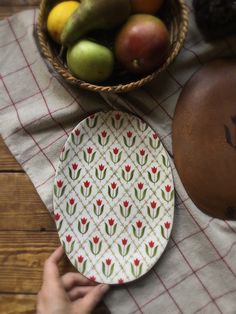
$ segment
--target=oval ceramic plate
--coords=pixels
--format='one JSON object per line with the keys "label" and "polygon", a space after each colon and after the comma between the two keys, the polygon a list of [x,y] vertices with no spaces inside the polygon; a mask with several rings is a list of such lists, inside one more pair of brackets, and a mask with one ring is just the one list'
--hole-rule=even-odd
{"label": "oval ceramic plate", "polygon": [[145,122],[133,115],[124,112],[110,111],[92,115],[80,122],[70,135],[62,151],[54,185],[54,215],[60,239],[70,260],[77,270],[89,278],[98,282],[113,284],[119,284],[132,281],[143,275],[153,267],[163,252],[167,244],[173,223],[174,201],[173,179],[167,154],[157,135]]}

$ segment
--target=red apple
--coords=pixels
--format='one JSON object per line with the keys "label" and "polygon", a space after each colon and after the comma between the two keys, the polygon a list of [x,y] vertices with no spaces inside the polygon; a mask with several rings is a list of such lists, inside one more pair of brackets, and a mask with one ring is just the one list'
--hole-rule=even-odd
{"label": "red apple", "polygon": [[169,33],[164,23],[158,18],[152,15],[146,14],[136,14],[130,16],[130,17],[120,30],[115,40],[115,53],[118,60],[129,72],[137,74],[147,74],[153,71],[164,62],[166,56],[170,45]]}

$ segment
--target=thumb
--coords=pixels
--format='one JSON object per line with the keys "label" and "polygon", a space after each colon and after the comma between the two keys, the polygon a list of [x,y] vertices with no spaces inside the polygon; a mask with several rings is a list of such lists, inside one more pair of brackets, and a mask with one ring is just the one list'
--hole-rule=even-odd
{"label": "thumb", "polygon": [[85,313],[90,313],[102,299],[105,294],[109,289],[109,285],[105,284],[99,284],[89,291],[86,295],[81,301],[80,299],[80,311],[82,306]]}

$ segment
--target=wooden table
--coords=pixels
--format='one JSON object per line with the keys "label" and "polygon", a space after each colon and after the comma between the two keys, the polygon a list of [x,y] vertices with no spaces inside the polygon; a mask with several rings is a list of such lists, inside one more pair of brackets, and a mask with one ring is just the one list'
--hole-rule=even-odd
{"label": "wooden table", "polygon": [[[55,225],[47,210],[35,190],[30,180],[21,167],[11,154],[0,137],[0,314],[31,314],[35,313],[36,296],[41,284],[42,269],[45,260],[50,254],[59,244],[58,236],[55,227]],[[33,8],[38,2],[38,0],[0,0],[0,18],[3,18],[19,11],[29,8]],[[67,271],[75,271],[65,257],[61,266],[61,270],[63,273]],[[99,313],[110,313],[102,303],[94,312]]]}

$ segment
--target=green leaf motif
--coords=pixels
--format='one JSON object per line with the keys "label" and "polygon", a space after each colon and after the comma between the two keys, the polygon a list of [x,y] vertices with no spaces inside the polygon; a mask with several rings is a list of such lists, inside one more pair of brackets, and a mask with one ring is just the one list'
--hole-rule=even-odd
{"label": "green leaf motif", "polygon": [[81,228],[81,224],[79,220],[78,223],[78,229],[80,233],[82,233]]}
{"label": "green leaf motif", "polygon": [[167,167],[166,160],[165,156],[163,154],[162,156],[162,163],[163,163],[165,167]]}
{"label": "green leaf motif", "polygon": [[62,197],[65,191],[66,187],[65,185],[62,189],[60,197]]}
{"label": "green leaf motif", "polygon": [[151,207],[147,206],[147,211],[150,218],[153,218],[151,212],[150,208]]}
{"label": "green leaf motif", "polygon": [[138,271],[137,277],[141,275],[142,271],[142,268],[143,264],[141,264],[139,268],[139,273]]}
{"label": "green leaf motif", "polygon": [[112,198],[111,191],[111,189],[109,185],[108,187],[108,193],[110,197],[111,198]]}
{"label": "green leaf motif", "polygon": [[127,247],[125,255],[127,255],[129,252],[131,245],[130,243]]}
{"label": "green leaf motif", "polygon": [[[149,141],[149,143],[152,148],[154,149],[158,149],[160,145],[160,140],[155,140],[153,141],[152,139],[150,136]],[[157,141],[157,143],[155,146],[153,142],[156,142],[154,141]]]}
{"label": "green leaf motif", "polygon": [[105,230],[107,234],[108,236],[109,234],[109,232],[107,223],[105,223]]}
{"label": "green leaf motif", "polygon": [[140,165],[140,157],[138,153],[136,153],[136,160],[139,165]]}
{"label": "green leaf motif", "polygon": [[143,165],[145,165],[147,163],[148,159],[148,155],[146,155],[145,158],[145,160]]}
{"label": "green leaf motif", "polygon": [[165,227],[161,226],[161,234],[164,239],[166,239],[166,237],[164,233],[164,228]]}
{"label": "green leaf motif", "polygon": [[121,215],[125,218],[127,218],[127,216],[125,216],[123,209],[123,208],[120,204],[120,211]]}
{"label": "green leaf motif", "polygon": [[154,249],[152,257],[156,256],[158,247],[157,245]]}
{"label": "green leaf motif", "polygon": [[60,161],[63,162],[67,159],[70,149],[68,149],[65,153],[64,159],[63,157],[62,159],[63,153],[61,153],[60,157]]}
{"label": "green leaf motif", "polygon": [[115,121],[113,117],[111,118],[112,126],[112,127],[116,129],[115,125]]}
{"label": "green leaf motif", "polygon": [[[150,182],[151,181],[153,183],[157,183],[159,181],[160,177],[160,172],[158,172],[156,179],[153,179],[152,176],[152,175],[151,172],[148,172],[148,177]],[[154,178],[155,178],[155,175],[153,175]]]}
{"label": "green leaf motif", "polygon": [[143,196],[141,198],[142,201],[146,196],[147,190],[147,187],[143,192]]}
{"label": "green leaf motif", "polygon": [[133,178],[134,174],[134,170],[131,171],[130,180],[129,180],[130,182]]}
{"label": "green leaf motif", "polygon": [[72,180],[72,171],[70,167],[69,168],[69,175]]}
{"label": "green leaf motif", "polygon": [[113,155],[112,152],[108,152],[110,153],[110,158],[113,163],[114,163]]}
{"label": "green leaf motif", "polygon": [[79,269],[78,264],[76,258],[74,264],[74,265],[77,270],[79,271]]}
{"label": "green leaf motif", "polygon": [[73,132],[71,135],[71,139],[73,144],[76,145],[75,141],[75,137]]}
{"label": "green leaf motif", "polygon": [[90,249],[93,254],[94,254],[93,248],[93,244],[91,240],[89,240]]}
{"label": "green leaf motif", "polygon": [[174,197],[174,191],[173,189],[171,193],[170,199],[171,201]]}
{"label": "green leaf motif", "polygon": [[78,179],[80,175],[81,169],[79,169],[75,178],[75,179],[72,180],[77,180]]}
{"label": "green leaf motif", "polygon": [[57,226],[58,233],[60,231],[62,226],[63,221],[62,219],[59,223],[58,228]]}
{"label": "green leaf motif", "polygon": [[132,142],[131,146],[133,146],[134,145],[136,140],[136,136],[134,136],[132,140]]}
{"label": "green leaf motif", "polygon": [[146,227],[145,225],[142,229],[140,238],[143,237]]}
{"label": "green leaf motif", "polygon": [[80,145],[81,144],[83,140],[84,134],[81,134],[80,139],[78,144]]}
{"label": "green leaf motif", "polygon": [[74,248],[75,240],[74,240],[71,245],[71,247],[69,253],[70,254],[73,252]]}
{"label": "green leaf motif", "polygon": [[136,188],[134,188],[135,192],[135,196],[138,200],[139,199],[138,194],[138,192]]}
{"label": "green leaf motif", "polygon": [[147,244],[145,244],[145,249],[146,255],[150,256],[149,253],[149,249]]}
{"label": "green leaf motif", "polygon": [[98,216],[102,215],[102,214],[104,210],[104,205],[102,205],[100,209],[100,215]]}
{"label": "green leaf motif", "polygon": [[118,250],[121,256],[123,256],[122,249],[120,244],[118,244]]}
{"label": "green leaf motif", "polygon": [[106,168],[103,173],[103,176],[101,177],[102,181],[106,176],[107,168]]}
{"label": "green leaf motif", "polygon": [[166,201],[167,201],[164,190],[161,190],[162,198]]}
{"label": "green leaf motif", "polygon": [[87,260],[85,260],[83,264],[82,271],[82,273],[85,273],[86,269]]}
{"label": "green leaf motif", "polygon": [[120,162],[122,154],[122,150],[118,155],[117,163]]}
{"label": "green leaf motif", "polygon": [[133,233],[136,238],[138,238],[135,226],[133,224],[132,227]]}
{"label": "green leaf motif", "polygon": [[93,162],[94,158],[95,158],[96,152],[95,152],[92,154],[91,161],[89,162]]}
{"label": "green leaf motif", "polygon": [[98,252],[97,254],[99,254],[101,250],[102,246],[102,241],[99,243]]}
{"label": "green leaf motif", "polygon": [[95,215],[99,216],[97,213],[97,208],[95,204],[93,204],[93,210]]}
{"label": "green leaf motif", "polygon": [[98,142],[101,146],[102,144],[102,142],[101,137],[98,133]]}
{"label": "green leaf motif", "polygon": [[83,196],[84,196],[84,193],[83,186],[81,186],[80,191]]}
{"label": "green leaf motif", "polygon": [[125,172],[122,168],[122,177],[126,182],[125,176]]}
{"label": "green leaf motif", "polygon": [[88,163],[87,156],[85,151],[83,151],[83,157],[85,162]]}
{"label": "green leaf motif", "polygon": [[58,186],[54,185],[54,189],[52,190],[54,190],[54,194],[57,198],[57,187]]}
{"label": "green leaf motif", "polygon": [[128,147],[129,147],[127,141],[126,137],[124,136],[123,135],[123,140],[125,145]]}
{"label": "green leaf motif", "polygon": [[107,276],[111,276],[114,270],[115,263],[113,263],[111,267],[110,274]]}
{"label": "green leaf motif", "polygon": [[132,263],[131,264],[131,271],[134,277],[136,277],[134,270],[134,267]]}
{"label": "green leaf motif", "polygon": [[106,276],[105,268],[105,264],[106,263],[102,262],[102,271],[105,276]]}
{"label": "green leaf motif", "polygon": [[113,229],[113,233],[110,235],[114,235],[116,232],[117,224],[115,224]]}
{"label": "green leaf motif", "polygon": [[86,234],[89,228],[90,222],[88,222],[85,229],[85,232]]}
{"label": "green leaf motif", "polygon": [[154,183],[152,177],[151,173],[148,171],[148,176],[149,182],[150,180],[153,184]]}
{"label": "green leaf motif", "polygon": [[98,117],[97,114],[92,120],[90,117],[86,119],[86,125],[90,128],[94,128],[96,126]]}
{"label": "green leaf motif", "polygon": [[156,213],[153,218],[155,218],[155,219],[159,216],[160,210],[160,206],[159,206],[156,211]]}

